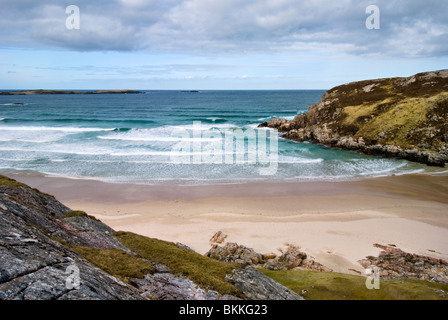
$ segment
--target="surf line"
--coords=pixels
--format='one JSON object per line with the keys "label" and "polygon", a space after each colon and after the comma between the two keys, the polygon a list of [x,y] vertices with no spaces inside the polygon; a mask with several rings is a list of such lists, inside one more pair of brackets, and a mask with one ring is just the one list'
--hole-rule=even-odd
{"label": "surf line", "polygon": [[276,174],[278,167],[278,136],[276,132],[271,130],[263,130],[250,128],[244,129],[221,130],[217,128],[211,128],[203,129],[200,121],[194,121],[192,129],[181,128],[174,130],[171,134],[171,139],[180,141],[171,148],[170,159],[172,163],[181,164],[242,164],[261,165],[259,169],[260,175],[272,175]]}

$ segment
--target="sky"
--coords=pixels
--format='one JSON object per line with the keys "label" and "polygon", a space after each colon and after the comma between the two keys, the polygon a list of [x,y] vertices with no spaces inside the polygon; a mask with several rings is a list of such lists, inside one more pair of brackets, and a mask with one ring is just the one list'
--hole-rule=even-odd
{"label": "sky", "polygon": [[[0,37],[0,89],[126,89],[149,90],[256,90],[328,89],[347,82],[388,77],[409,76],[421,72],[448,68],[448,1],[432,0],[340,0],[336,1],[322,0],[129,0],[1,0]],[[376,5],[376,11],[365,10],[371,5]],[[76,6],[78,11],[68,10],[68,6]]]}

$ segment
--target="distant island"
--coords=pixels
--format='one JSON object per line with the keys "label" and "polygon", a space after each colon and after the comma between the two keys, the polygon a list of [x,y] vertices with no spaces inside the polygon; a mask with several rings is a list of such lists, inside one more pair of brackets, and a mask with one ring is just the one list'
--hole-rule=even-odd
{"label": "distant island", "polygon": [[126,94],[130,93],[133,94],[142,93],[141,91],[131,90],[119,89],[121,90],[95,90],[91,91],[73,90],[46,90],[40,89],[38,90],[32,90],[10,91],[6,91],[0,92],[0,95],[28,95],[51,94],[122,94]]}

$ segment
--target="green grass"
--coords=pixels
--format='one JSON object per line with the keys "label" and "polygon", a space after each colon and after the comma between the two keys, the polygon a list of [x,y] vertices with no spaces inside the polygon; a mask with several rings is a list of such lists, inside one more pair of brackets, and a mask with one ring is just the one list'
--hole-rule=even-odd
{"label": "green grass", "polygon": [[70,247],[83,257],[99,268],[116,277],[125,282],[130,283],[129,278],[142,278],[147,274],[154,274],[154,269],[151,263],[146,261],[135,255],[131,254],[119,249],[100,249],[88,247],[70,246]]}
{"label": "green grass", "polygon": [[101,221],[99,220],[93,216],[89,215],[85,212],[83,211],[77,210],[75,211],[71,211],[66,214],[63,218],[64,219],[72,217],[86,217],[96,221]]}
{"label": "green grass", "polygon": [[114,235],[121,243],[142,257],[153,262],[164,264],[170,268],[172,274],[188,278],[204,289],[214,290],[222,294],[229,294],[239,297],[243,297],[242,293],[230,283],[225,280],[225,276],[232,273],[232,270],[242,266],[234,263],[227,263],[212,259],[191,251],[179,248],[173,243],[142,236],[128,232],[116,232]]}
{"label": "green grass", "polygon": [[[394,97],[389,97],[383,100],[372,103],[365,103],[358,105],[347,106],[343,108],[343,112],[344,118],[342,123],[342,127],[351,129],[346,131],[353,134],[355,138],[363,137],[367,141],[400,146],[409,149],[415,148],[420,149],[419,144],[423,142],[432,147],[429,149],[437,149],[442,143],[436,134],[434,137],[428,132],[428,127],[434,127],[438,131],[442,130],[445,126],[443,121],[431,121],[429,115],[435,114],[446,118],[445,109],[446,97],[448,92],[444,92],[428,97],[421,97],[405,98],[399,101],[394,100]],[[441,110],[434,112],[436,107]]]}
{"label": "green grass", "polygon": [[19,182],[13,179],[11,179],[5,176],[1,175],[0,176],[0,185],[3,186],[20,187],[24,187],[30,189],[30,187],[25,184]]}
{"label": "green grass", "polygon": [[22,187],[33,190],[34,191],[42,195],[48,196],[49,197],[54,198],[54,196],[43,192],[35,188],[32,188],[25,184],[17,181],[15,180],[2,175],[0,175],[0,186],[17,187]]}
{"label": "green grass", "polygon": [[[448,300],[440,296],[437,290],[443,290],[448,296],[448,285],[419,280],[408,279],[402,280],[380,280],[380,289],[366,289],[366,277],[332,272],[322,272],[301,270],[281,271],[273,271],[261,269],[264,274],[294,291],[308,300]],[[302,294],[302,290],[306,290],[306,293]]]}

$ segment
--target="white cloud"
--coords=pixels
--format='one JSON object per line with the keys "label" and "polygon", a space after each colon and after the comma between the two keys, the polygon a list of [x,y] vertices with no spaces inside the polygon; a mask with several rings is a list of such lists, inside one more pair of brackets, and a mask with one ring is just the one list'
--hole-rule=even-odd
{"label": "white cloud", "polygon": [[300,51],[305,52],[332,52],[359,55],[375,55],[412,57],[421,56],[446,56],[448,49],[448,21],[445,16],[448,6],[447,1],[429,0],[424,2],[417,0],[377,0],[376,5],[381,9],[381,30],[366,30],[365,25],[366,14],[364,9],[372,2],[365,0],[342,0],[338,1],[320,0],[305,1],[293,0],[173,0],[156,1],[132,0],[102,0],[98,1],[78,0],[76,4],[81,10],[81,30],[65,30],[65,5],[48,0],[3,0],[2,5],[2,19],[0,23],[0,46],[45,48],[58,47],[78,51],[106,51],[110,50],[127,51],[144,50],[150,52],[166,52],[202,55]]}

